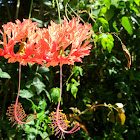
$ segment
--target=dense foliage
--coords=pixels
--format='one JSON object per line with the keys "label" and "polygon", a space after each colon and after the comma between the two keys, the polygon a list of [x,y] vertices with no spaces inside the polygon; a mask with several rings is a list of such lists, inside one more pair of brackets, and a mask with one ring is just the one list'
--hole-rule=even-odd
{"label": "dense foliage", "polygon": [[[73,139],[76,140],[99,140],[103,139],[112,140],[131,140],[140,138],[140,100],[139,88],[140,82],[140,69],[139,65],[140,61],[139,54],[140,56],[140,47],[139,43],[140,37],[140,0],[63,0],[59,2],[62,22],[63,20],[63,16],[72,19],[72,16],[81,16],[81,23],[91,23],[92,29],[91,42],[92,46],[90,55],[85,57],[82,63],[76,63],[73,65],[63,65],[63,94],[61,103],[61,107],[71,122],[79,122],[81,129],[73,134],[66,134],[64,139],[69,140]],[[7,109],[10,104],[15,101],[18,88],[18,62],[14,63],[7,63],[6,59],[0,56],[0,139],[8,140],[21,139],[27,139],[32,140],[37,139],[56,139],[48,125],[49,120],[49,114],[54,111],[57,105],[59,97],[59,66],[51,67],[44,67],[38,64],[32,65],[28,62],[27,66],[22,66],[20,100],[26,113],[29,114],[36,112],[38,119],[35,120],[26,124],[23,129],[14,127],[10,124],[6,114]],[[18,19],[23,20],[23,18],[27,19],[29,17],[30,5],[31,2],[27,0],[22,1],[18,0],[0,0],[0,29],[2,29],[2,25],[10,21],[15,22],[18,13]],[[38,26],[47,28],[51,20],[58,24],[59,22],[56,0],[34,0],[32,11],[31,20],[38,22]],[[129,70],[127,66],[128,60],[126,59],[128,54],[127,49],[131,53],[132,63]],[[115,106],[116,103],[122,103],[124,105],[121,109]],[[126,45],[127,50],[123,50],[123,45]],[[101,105],[98,107],[94,108],[95,105]],[[0,40],[2,40],[2,36],[0,34]],[[1,43],[0,48],[2,48]]]}

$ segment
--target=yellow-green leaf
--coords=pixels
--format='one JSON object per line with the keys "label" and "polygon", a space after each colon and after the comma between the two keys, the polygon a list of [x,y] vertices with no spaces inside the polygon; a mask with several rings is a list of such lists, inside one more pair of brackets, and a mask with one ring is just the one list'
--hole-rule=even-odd
{"label": "yellow-green leaf", "polygon": [[140,6],[140,0],[134,0],[135,3],[139,6]]}

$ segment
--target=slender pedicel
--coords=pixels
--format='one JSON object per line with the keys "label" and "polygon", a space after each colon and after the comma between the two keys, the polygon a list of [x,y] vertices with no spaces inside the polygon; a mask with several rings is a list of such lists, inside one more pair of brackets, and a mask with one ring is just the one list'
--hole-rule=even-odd
{"label": "slender pedicel", "polygon": [[55,135],[59,135],[57,136],[61,138],[61,139],[65,137],[64,136],[65,133],[70,134],[74,133],[80,129],[79,124],[77,124],[69,131],[65,130],[69,127],[69,123],[70,123],[67,119],[66,115],[63,113],[62,114],[62,110],[59,110],[61,100],[62,92],[62,65],[60,68],[60,94],[59,101],[57,107],[56,112],[52,112],[50,115],[50,119],[53,121],[49,123],[50,128],[53,128],[54,130]]}
{"label": "slender pedicel", "polygon": [[21,65],[19,62],[19,83],[18,92],[15,104],[11,104],[10,108],[9,106],[6,114],[6,116],[7,114],[9,118],[9,122],[10,120],[12,124],[13,122],[13,127],[16,123],[18,128],[19,125],[23,127],[23,124],[25,124],[37,118],[37,114],[36,116],[35,113],[29,116],[26,114],[25,113],[25,112],[21,104],[21,103],[18,102],[19,95],[20,89],[21,73]]}

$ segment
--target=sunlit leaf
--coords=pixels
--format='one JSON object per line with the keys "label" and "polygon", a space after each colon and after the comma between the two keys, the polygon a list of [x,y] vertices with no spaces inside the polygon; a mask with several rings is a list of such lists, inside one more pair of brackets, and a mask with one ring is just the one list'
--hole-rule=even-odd
{"label": "sunlit leaf", "polygon": [[31,91],[23,89],[24,90],[20,90],[19,95],[20,97],[25,98],[30,98],[34,96],[34,93]]}
{"label": "sunlit leaf", "polygon": [[112,0],[104,0],[105,4],[108,9],[110,9],[111,1]]}
{"label": "sunlit leaf", "polygon": [[139,6],[140,6],[140,0],[134,0],[135,3]]}
{"label": "sunlit leaf", "polygon": [[10,79],[12,77],[6,72],[4,72],[0,71],[0,78],[6,78]]}
{"label": "sunlit leaf", "polygon": [[132,25],[128,17],[124,16],[123,16],[121,20],[121,22],[122,26],[126,29],[129,34],[132,35],[133,34],[133,30]]}
{"label": "sunlit leaf", "polygon": [[122,124],[123,125],[124,125],[126,118],[126,117],[123,111],[120,112],[119,111],[116,119],[117,122]]}
{"label": "sunlit leaf", "polygon": [[112,35],[108,34],[109,35],[103,34],[101,40],[101,41],[103,48],[108,50],[109,52],[110,54],[111,52],[111,51],[114,45],[114,39]]}

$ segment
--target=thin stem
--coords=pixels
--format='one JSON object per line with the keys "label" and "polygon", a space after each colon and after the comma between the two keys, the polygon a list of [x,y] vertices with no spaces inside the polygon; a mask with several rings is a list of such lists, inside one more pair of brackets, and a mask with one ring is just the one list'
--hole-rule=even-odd
{"label": "thin stem", "polygon": [[15,18],[17,19],[18,17],[20,4],[20,0],[17,0],[17,4],[16,8],[17,6],[16,10],[16,14]]}
{"label": "thin stem", "polygon": [[67,83],[74,73],[73,71],[67,80],[63,85],[63,86]]}
{"label": "thin stem", "polygon": [[18,92],[16,100],[16,106],[18,103],[18,101],[20,89],[21,77],[21,64],[19,62],[19,83]]}
{"label": "thin stem", "polygon": [[58,0],[56,0],[58,13],[59,19],[59,23],[61,28],[61,21],[60,10]]}
{"label": "thin stem", "polygon": [[31,14],[33,5],[33,0],[31,0],[31,2],[29,14],[29,20],[31,18]]}
{"label": "thin stem", "polygon": [[[57,107],[57,116],[58,114],[60,105],[62,93],[62,65],[60,68],[60,94],[59,101]],[[58,119],[58,118],[57,117],[57,119]]]}
{"label": "thin stem", "polygon": [[80,128],[78,124],[77,124],[69,131],[64,130],[60,124],[59,119],[59,109],[61,100],[62,92],[62,66],[60,66],[60,94],[59,101],[57,107],[56,114],[56,118],[58,127],[60,130],[61,131],[63,132],[61,133],[67,133],[68,134],[73,133],[79,130]]}

